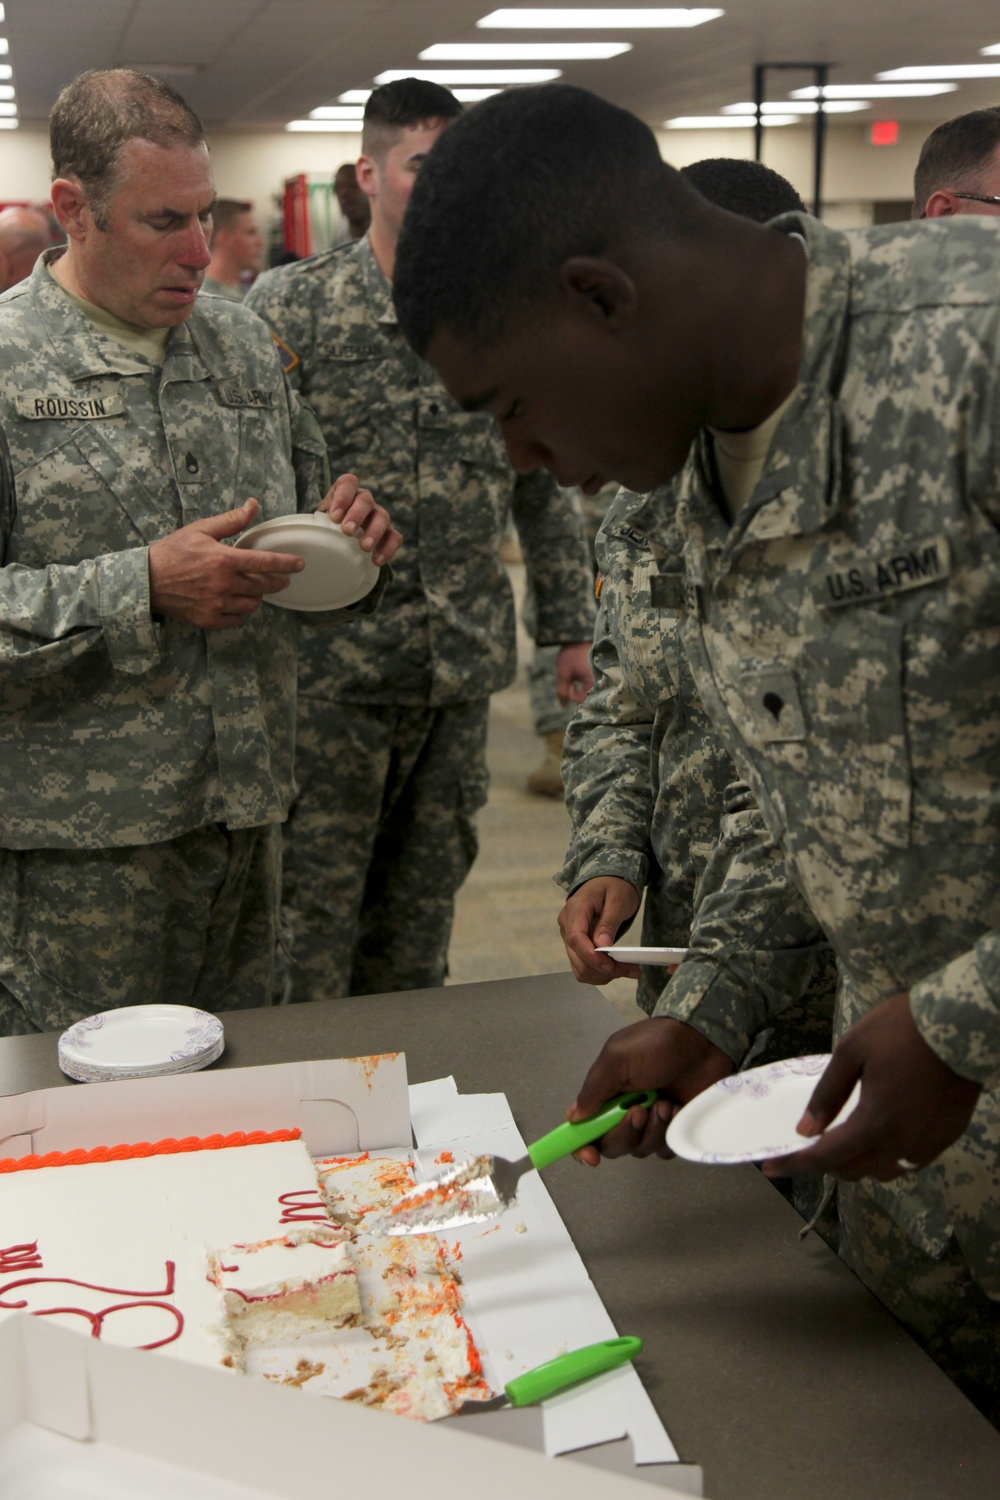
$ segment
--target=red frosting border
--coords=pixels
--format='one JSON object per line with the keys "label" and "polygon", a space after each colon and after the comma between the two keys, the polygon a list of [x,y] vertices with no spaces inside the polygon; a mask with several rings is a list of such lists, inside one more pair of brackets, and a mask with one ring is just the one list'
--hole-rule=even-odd
{"label": "red frosting border", "polygon": [[206,1137],[166,1138],[157,1142],[141,1142],[110,1147],[100,1146],[87,1150],[80,1149],[14,1158],[0,1159],[0,1174],[51,1167],[69,1166],[208,1150],[216,1150],[290,1141],[301,1138],[301,1129],[296,1128],[273,1131],[234,1132],[227,1135],[216,1134]]}

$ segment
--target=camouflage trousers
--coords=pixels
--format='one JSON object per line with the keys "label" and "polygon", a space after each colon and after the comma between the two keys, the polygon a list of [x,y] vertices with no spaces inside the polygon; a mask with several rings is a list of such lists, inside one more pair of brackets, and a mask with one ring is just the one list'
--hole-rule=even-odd
{"label": "camouflage trousers", "polygon": [[61,1029],[87,1015],[113,1007],[156,1002],[196,1005],[212,1012],[271,1004],[280,882],[280,829],[277,824],[235,832],[214,824],[160,844],[91,850],[0,850],[0,1036]]}
{"label": "camouflage trousers", "polygon": [[294,1002],[440,985],[444,982],[456,894],[479,851],[474,815],[487,799],[486,740],[489,699],[434,709],[414,709],[299,698],[296,765],[297,795],[286,825],[284,846],[283,923],[291,955],[284,998]]}
{"label": "camouflage trousers", "polygon": [[974,1279],[962,1253],[953,1239],[941,1257],[934,1259],[909,1241],[902,1229],[872,1197],[871,1182],[838,1183],[837,1194],[841,1257],[992,1424],[1000,1428],[1000,1301],[989,1298]]}

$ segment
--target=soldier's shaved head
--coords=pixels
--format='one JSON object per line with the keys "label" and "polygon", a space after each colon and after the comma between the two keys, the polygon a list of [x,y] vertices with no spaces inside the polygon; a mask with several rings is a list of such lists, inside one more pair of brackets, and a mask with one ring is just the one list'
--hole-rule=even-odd
{"label": "soldier's shaved head", "polygon": [[61,91],[50,114],[50,141],[53,163],[53,177],[75,179],[86,191],[97,227],[105,228],[108,203],[114,190],[116,169],[121,152],[128,142],[138,138],[166,148],[181,146],[193,148],[205,145],[204,129],[200,120],[177,91],[161,80],[131,68],[83,72]]}

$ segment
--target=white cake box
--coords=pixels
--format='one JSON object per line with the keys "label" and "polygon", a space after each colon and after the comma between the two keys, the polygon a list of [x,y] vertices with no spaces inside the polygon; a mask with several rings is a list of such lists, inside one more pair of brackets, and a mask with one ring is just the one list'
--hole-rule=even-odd
{"label": "white cake box", "polygon": [[0,1495],[9,1500],[175,1500],[299,1500],[306,1495],[406,1496],[413,1500],[443,1500],[473,1491],[480,1500],[510,1500],[511,1495],[544,1496],[549,1500],[639,1500],[650,1488],[638,1481],[571,1463],[556,1462],[518,1447],[461,1432],[461,1420],[426,1426],[337,1401],[305,1400],[299,1392],[252,1381],[236,1381],[218,1371],[109,1345],[20,1312],[0,1324]]}
{"label": "white cake box", "polygon": [[[408,1088],[404,1056],[388,1053],[382,1057],[294,1063],[42,1090],[0,1098],[0,1159],[169,1138],[299,1128],[313,1157],[412,1148],[424,1176],[433,1175],[441,1151],[518,1157],[525,1151],[503,1094],[460,1095],[450,1078]],[[606,1486],[614,1469],[662,1486],[700,1494],[698,1470],[681,1464],[634,1369],[629,1365],[550,1400],[539,1410],[450,1419],[433,1433],[385,1414],[350,1407],[148,1352],[113,1347],[37,1318],[0,1310],[0,1334],[9,1342],[13,1323],[26,1349],[37,1352],[58,1335],[85,1349],[65,1366],[76,1371],[72,1391],[52,1409],[81,1412],[77,1427],[56,1427],[67,1438],[85,1438],[93,1371],[123,1371],[121,1389],[131,1388],[130,1404],[152,1421],[161,1386],[179,1403],[201,1388],[225,1416],[224,1428],[239,1448],[252,1430],[257,1451],[257,1414],[280,1395],[282,1412],[294,1408],[303,1432],[375,1432],[380,1459],[406,1454],[409,1445],[481,1435],[502,1437],[476,1460],[476,1489],[503,1469],[494,1454],[516,1444],[543,1447],[548,1458],[576,1452],[597,1465]],[[615,1330],[539,1176],[533,1173],[521,1183],[518,1204],[498,1226],[460,1228],[463,1279],[468,1310],[493,1388],[559,1351],[642,1329]],[[165,1438],[142,1451],[198,1467],[202,1447],[190,1462]],[[538,1492],[557,1494],[556,1466],[522,1452],[525,1462],[542,1462]],[[209,1470],[243,1484],[271,1469],[240,1465]],[[403,1490],[413,1492],[413,1460],[400,1457]],[[110,1421],[111,1446],[133,1425]],[[191,1398],[199,1413],[191,1431],[203,1431],[201,1398]],[[36,1412],[42,1382],[27,1383]],[[6,1486],[0,1462],[0,1495],[9,1500],[17,1493]],[[0,1174],[0,1242],[3,1246],[3,1174]],[[456,1475],[436,1496],[458,1493]],[[576,1462],[569,1471],[578,1487],[584,1473]],[[264,1493],[299,1493],[293,1486]]]}

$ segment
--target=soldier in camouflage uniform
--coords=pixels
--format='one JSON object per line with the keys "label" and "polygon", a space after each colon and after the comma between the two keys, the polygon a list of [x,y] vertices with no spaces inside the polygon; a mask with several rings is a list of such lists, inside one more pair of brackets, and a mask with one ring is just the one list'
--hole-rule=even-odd
{"label": "soldier in camouflage uniform", "polygon": [[[0,693],[0,1034],[60,1028],[105,1007],[161,1000],[224,1008],[271,1003],[282,821],[291,792],[296,656],[295,616],[260,604],[301,565],[288,555],[236,551],[225,544],[252,520],[318,504],[326,461],[321,441],[291,396],[260,321],[235,304],[194,305],[205,264],[214,190],[201,125],[177,94],[152,78],[124,70],[82,76],[61,94],[52,116],[55,209],[68,233],[68,249],[47,252],[29,279],[0,298]],[[360,523],[380,556],[395,550],[386,515],[350,479],[323,503]],[[236,495],[256,497],[232,511]]]}
{"label": "soldier in camouflage uniform", "polygon": [[[581,91],[553,87],[489,100],[450,136],[418,185],[400,249],[395,291],[401,324],[458,399],[497,413],[515,463],[550,462],[563,474],[613,472],[636,491],[650,491],[678,472],[676,516],[686,559],[684,644],[702,701],[842,964],[834,1056],[799,1125],[812,1144],[769,1167],[840,1177],[841,1254],[996,1422],[1000,1387],[1000,938],[1000,671],[1000,283],[1000,225],[977,218],[839,234],[796,215],[763,229],[693,201],[639,122]],[[637,1110],[600,1144],[605,1155],[662,1153],[671,1110],[729,1071],[769,1004],[711,951],[744,945],[743,898],[770,852],[761,838],[747,845],[699,907],[695,948],[666,993],[666,1011],[613,1036],[590,1070],[570,1116],[579,1119],[623,1086],[661,1089],[652,1111]],[[827,1128],[859,1079],[860,1103],[847,1122]],[[477,235],[464,235],[476,167]],[[816,934],[803,913],[800,941]]]}
{"label": "soldier in camouflage uniform", "polygon": [[490,419],[458,409],[429,368],[410,351],[396,324],[390,285],[396,238],[413,175],[459,104],[438,86],[409,80],[375,91],[367,107],[359,180],[373,201],[372,227],[365,239],[261,276],[246,302],[270,323],[290,381],[318,416],[333,462],[378,487],[408,539],[377,619],[356,622],[332,639],[306,626],[302,631],[296,773],[298,793],[286,830],[284,909],[292,943],[291,999],[302,1000],[439,985],[444,981],[455,896],[477,853],[475,815],[485,801],[488,695],[512,681],[515,665],[514,605],[498,547],[511,506],[538,606],[538,640],[578,644],[562,652],[565,687],[585,676],[593,615],[591,578],[580,518],[542,471],[516,480]]}

